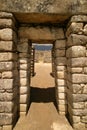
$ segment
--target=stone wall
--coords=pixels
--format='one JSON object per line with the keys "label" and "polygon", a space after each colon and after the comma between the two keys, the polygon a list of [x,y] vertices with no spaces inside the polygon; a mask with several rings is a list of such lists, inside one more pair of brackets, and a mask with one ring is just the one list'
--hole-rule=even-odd
{"label": "stone wall", "polygon": [[77,16],[72,16],[68,24],[66,33],[67,41],[67,48],[66,52],[67,62],[67,91],[68,109],[69,119],[74,128],[80,130],[86,130],[87,128],[87,16],[85,15],[75,15]]}
{"label": "stone wall", "polygon": [[28,108],[29,110],[30,96],[30,80],[31,72],[30,74],[31,66],[31,44],[29,40],[27,39],[21,39],[23,38],[19,39],[18,45],[17,46],[17,50],[19,53],[19,60],[18,58],[19,66],[19,71],[20,87],[20,116],[23,115],[27,114]]}
{"label": "stone wall", "polygon": [[16,22],[14,18],[13,14],[10,13],[0,12],[0,130],[11,130],[12,128],[15,124],[19,115],[18,116],[19,106],[19,92],[18,69],[18,62],[17,64],[18,55],[16,51],[17,49],[17,39]]}
{"label": "stone wall", "polygon": [[67,64],[66,60],[65,53],[66,42],[64,34],[63,28],[61,28],[62,31],[61,38],[56,40],[55,44],[54,42],[53,51],[54,51],[53,58],[54,71],[55,75],[54,78],[55,76],[56,91],[56,97],[58,110],[60,114],[64,114],[65,116],[66,112],[66,62]]}

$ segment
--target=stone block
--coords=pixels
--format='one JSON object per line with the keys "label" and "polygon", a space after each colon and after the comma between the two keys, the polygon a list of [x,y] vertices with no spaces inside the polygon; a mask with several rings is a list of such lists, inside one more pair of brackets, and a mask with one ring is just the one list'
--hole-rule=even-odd
{"label": "stone block", "polygon": [[63,105],[68,103],[64,100],[58,100],[58,104]]}
{"label": "stone block", "polygon": [[58,66],[62,66],[67,64],[67,61],[65,57],[60,57],[56,58],[56,65]]}
{"label": "stone block", "polygon": [[28,87],[30,86],[23,86],[25,87],[21,86],[20,89],[20,94],[27,94],[28,92]]}
{"label": "stone block", "polygon": [[0,41],[0,51],[12,51],[16,50],[16,45],[11,41]]}
{"label": "stone block", "polygon": [[58,71],[57,74],[58,79],[65,79],[66,77],[66,72],[62,71]]}
{"label": "stone block", "polygon": [[19,63],[22,64],[27,64],[28,62],[28,58],[21,58],[23,59],[19,59]]}
{"label": "stone block", "polygon": [[60,98],[61,100],[66,98],[64,97],[66,96],[65,93],[58,93],[59,100]]}
{"label": "stone block", "polygon": [[60,111],[64,111],[65,113],[66,108],[65,110],[65,105],[58,105],[59,112]]}
{"label": "stone block", "polygon": [[81,118],[81,122],[84,123],[86,123],[87,125],[87,116],[82,116]]}
{"label": "stone block", "polygon": [[82,46],[74,46],[70,47],[68,50],[67,48],[66,55],[68,58],[75,57],[85,57],[86,55],[86,48]]}
{"label": "stone block", "polygon": [[74,116],[83,116],[87,115],[87,109],[73,109],[72,111]]}
{"label": "stone block", "polygon": [[85,105],[85,103],[83,102],[74,102],[73,104],[73,108],[76,109],[84,109]]}
{"label": "stone block", "polygon": [[3,18],[2,20],[0,17],[0,28],[12,28],[14,26],[13,23],[12,19],[7,19]]}
{"label": "stone block", "polygon": [[65,85],[64,87],[58,86],[58,93],[64,93],[65,91]]}
{"label": "stone block", "polygon": [[87,23],[84,27],[83,31],[86,36],[87,34]]}
{"label": "stone block", "polygon": [[20,95],[20,104],[26,104],[27,102],[27,95],[25,93],[24,95]]}
{"label": "stone block", "polygon": [[0,62],[6,61],[17,60],[17,54],[9,52],[4,52],[6,53],[0,53]]}
{"label": "stone block", "polygon": [[25,70],[25,72],[28,68],[28,65],[26,64],[20,64],[20,68],[19,66],[20,70]]}
{"label": "stone block", "polygon": [[87,94],[87,84],[86,84],[83,89],[83,94]]}
{"label": "stone block", "polygon": [[58,57],[64,57],[65,55],[65,50],[61,49],[63,50],[56,49],[58,50],[55,50],[55,56]]}
{"label": "stone block", "polygon": [[6,29],[1,29],[0,32],[0,40],[7,41],[12,41],[13,39],[13,33],[12,29],[8,28],[4,28]]}
{"label": "stone block", "polygon": [[13,115],[9,113],[9,114],[4,113],[0,113],[0,125],[11,125],[12,124],[12,120],[13,118],[12,119]]}
{"label": "stone block", "polygon": [[9,71],[5,71],[7,72],[2,72],[2,78],[4,79],[8,79],[13,78],[13,72]]}
{"label": "stone block", "polygon": [[13,87],[13,79],[0,79],[0,89],[12,89]]}
{"label": "stone block", "polygon": [[30,58],[30,54],[26,53],[19,53],[19,57],[22,58]]}
{"label": "stone block", "polygon": [[6,93],[1,93],[0,96],[0,101],[12,101],[14,97],[13,98],[13,93],[9,93],[5,92]]}
{"label": "stone block", "polygon": [[78,83],[76,84],[81,83],[87,83],[87,75],[83,74],[72,74],[71,78],[72,76],[71,82],[74,83]]}
{"label": "stone block", "polygon": [[85,124],[80,122],[79,123],[75,123],[73,124],[73,128],[76,130],[86,130]]}
{"label": "stone block", "polygon": [[87,43],[87,36],[83,35],[72,34],[68,37],[67,44],[68,47],[78,45],[86,45]]}
{"label": "stone block", "polygon": [[57,66],[57,71],[66,71],[66,66]]}
{"label": "stone block", "polygon": [[57,49],[61,49],[62,47],[62,49],[66,47],[66,40],[56,40],[56,42],[54,44],[54,48]]}
{"label": "stone block", "polygon": [[79,67],[74,68],[68,67],[67,68],[68,72],[73,73],[82,73],[83,72],[83,68]]}
{"label": "stone block", "polygon": [[28,72],[24,70],[20,70],[19,72],[20,76],[20,78],[28,78]]}
{"label": "stone block", "polygon": [[18,53],[19,52],[24,52],[22,53],[28,52],[29,48],[28,50],[28,42],[24,42],[26,43],[19,43],[17,46]]}
{"label": "stone block", "polygon": [[0,12],[0,18],[12,18],[13,16],[13,14],[12,13],[4,12]]}
{"label": "stone block", "polygon": [[84,73],[87,74],[87,67],[84,67]]}
{"label": "stone block", "polygon": [[87,99],[87,94],[73,94],[73,100],[76,102],[85,102]]}
{"label": "stone block", "polygon": [[20,78],[20,85],[23,86],[27,86],[28,84],[28,79],[26,78]]}
{"label": "stone block", "polygon": [[5,71],[9,71],[13,69],[14,67],[14,63],[12,62],[0,62],[0,72]]}
{"label": "stone block", "polygon": [[87,66],[87,58],[85,57],[82,57],[78,58],[72,58],[67,60],[68,64],[67,62],[68,66],[75,67],[83,67]]}
{"label": "stone block", "polygon": [[12,112],[13,108],[13,102],[0,102],[0,113],[8,113]]}
{"label": "stone block", "polygon": [[80,116],[75,116],[71,117],[73,118],[73,123],[79,123],[80,121]]}
{"label": "stone block", "polygon": [[81,35],[83,28],[83,23],[72,22],[68,28],[66,34],[67,38],[71,33],[75,34],[79,34],[80,33]]}
{"label": "stone block", "polygon": [[72,15],[70,22],[86,22],[87,20],[87,16],[85,15],[74,15],[73,17]]}
{"label": "stone block", "polygon": [[57,79],[57,82],[58,86],[62,86],[66,85],[65,80],[59,79]]}
{"label": "stone block", "polygon": [[25,104],[20,104],[20,112],[26,112],[27,110],[27,105]]}
{"label": "stone block", "polygon": [[5,125],[4,127],[3,125],[3,130],[12,130],[13,126],[11,125]]}

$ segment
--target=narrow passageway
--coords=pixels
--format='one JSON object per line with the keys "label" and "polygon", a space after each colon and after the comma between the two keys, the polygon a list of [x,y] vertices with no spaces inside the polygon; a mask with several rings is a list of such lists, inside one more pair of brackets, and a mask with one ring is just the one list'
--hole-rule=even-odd
{"label": "narrow passageway", "polygon": [[64,116],[60,116],[57,111],[55,104],[55,86],[54,79],[50,74],[52,70],[51,68],[51,64],[41,63],[36,63],[36,68],[35,70],[36,74],[31,80],[31,95],[30,97],[31,103],[27,116],[19,120],[14,130],[72,130],[68,122]]}

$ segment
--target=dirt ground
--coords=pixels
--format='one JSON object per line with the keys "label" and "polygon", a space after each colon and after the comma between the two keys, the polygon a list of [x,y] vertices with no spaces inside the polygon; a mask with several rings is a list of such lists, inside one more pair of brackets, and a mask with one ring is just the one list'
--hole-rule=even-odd
{"label": "dirt ground", "polygon": [[31,103],[27,116],[23,117],[25,118],[20,118],[14,129],[15,130],[72,130],[71,126],[70,125],[65,117],[66,116],[61,116],[59,115],[55,106],[55,87],[54,78],[50,75],[51,71],[52,73],[51,64],[49,64],[37,63],[35,66],[35,70],[36,74],[31,80],[31,95],[30,97]]}

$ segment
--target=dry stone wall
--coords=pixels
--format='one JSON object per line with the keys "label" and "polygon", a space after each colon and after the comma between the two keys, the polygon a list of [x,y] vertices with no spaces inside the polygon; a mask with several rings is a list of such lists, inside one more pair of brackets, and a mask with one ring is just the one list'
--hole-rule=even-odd
{"label": "dry stone wall", "polygon": [[53,58],[54,62],[53,64],[54,68],[53,70],[55,73],[55,77],[56,91],[56,95],[57,105],[59,113],[65,115],[66,113],[66,63],[67,65],[65,54],[66,41],[65,38],[63,28],[61,28],[62,32],[62,38],[56,40],[54,44],[53,51],[54,51],[53,54]]}
{"label": "dry stone wall", "polygon": [[72,16],[72,17],[69,22],[68,25],[66,33],[67,39],[67,48],[66,52],[67,62],[67,91],[68,109],[69,119],[71,123],[76,130],[86,130],[87,128],[87,16],[85,15],[75,15],[77,16]]}
{"label": "dry stone wall", "polygon": [[4,12],[0,12],[0,130],[11,130],[13,126],[13,124],[14,126],[18,117],[19,105],[19,89],[18,72],[18,62],[17,64],[18,55],[16,51],[17,41],[16,24],[16,22],[14,18],[13,14]]}
{"label": "dry stone wall", "polygon": [[19,71],[20,87],[20,116],[23,115],[25,115],[27,112],[29,107],[30,99],[30,77],[31,73],[30,75],[31,65],[31,44],[28,39],[20,39],[17,46],[17,50],[19,53],[19,60],[18,58],[19,66]]}

